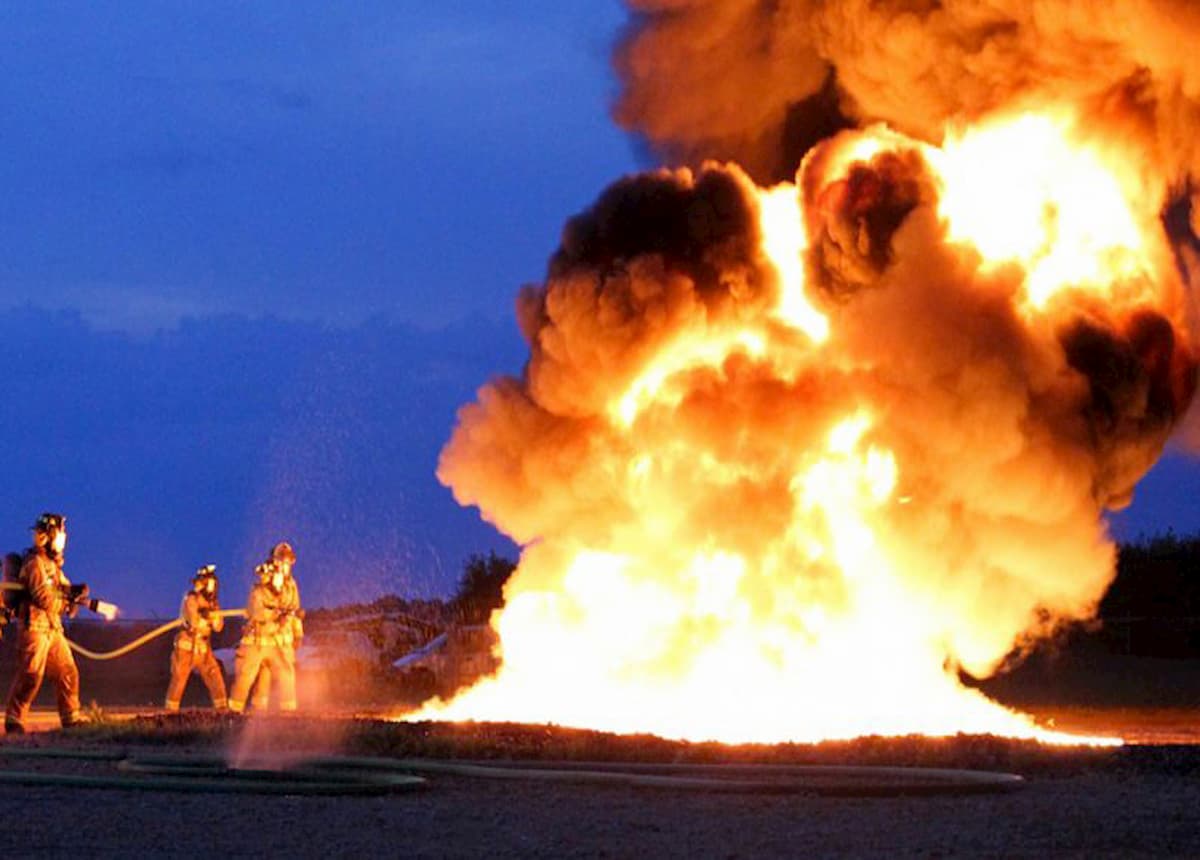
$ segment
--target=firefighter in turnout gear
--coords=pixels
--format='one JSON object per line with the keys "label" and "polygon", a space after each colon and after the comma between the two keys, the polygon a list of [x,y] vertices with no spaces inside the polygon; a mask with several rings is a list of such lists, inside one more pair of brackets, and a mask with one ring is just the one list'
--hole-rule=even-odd
{"label": "firefighter in turnout gear", "polygon": [[18,578],[25,590],[16,612],[23,625],[18,644],[17,664],[6,707],[5,726],[8,733],[22,733],[27,715],[46,675],[50,675],[56,686],[58,711],[63,728],[87,722],[80,714],[79,673],[64,633],[62,615],[75,613],[77,601],[86,597],[82,586],[72,587],[62,568],[67,535],[64,515],[43,513],[32,527],[34,544],[24,555]]}
{"label": "firefighter in turnout gear", "polygon": [[252,588],[246,607],[247,622],[235,659],[235,682],[229,702],[230,710],[243,712],[247,697],[257,680],[259,685],[254,696],[256,706],[265,707],[271,681],[278,685],[280,711],[295,711],[297,706],[295,666],[295,650],[298,639],[303,633],[298,591],[290,573],[295,556],[288,544],[280,544],[273,550],[271,559],[257,568],[258,583]]}
{"label": "firefighter in turnout gear", "polygon": [[[285,647],[290,647],[292,664],[296,665],[295,655],[304,637],[303,616],[298,589],[292,570],[296,560],[296,554],[288,542],[281,542],[273,547],[268,557],[267,566],[280,569],[284,575],[283,585],[280,592],[279,604],[290,620],[291,630],[290,643],[285,635]],[[269,706],[272,678],[270,668],[264,665],[254,686],[251,695],[251,705],[256,710],[265,711]]]}
{"label": "firefighter in turnout gear", "polygon": [[183,597],[179,615],[184,624],[175,639],[171,660],[171,678],[166,695],[165,708],[170,711],[178,711],[185,688],[192,672],[197,671],[209,692],[215,709],[224,710],[227,705],[226,691],[223,668],[213,653],[211,639],[213,633],[221,631],[225,627],[218,600],[219,585],[215,572],[215,565],[209,564],[198,569],[192,579],[192,589]]}

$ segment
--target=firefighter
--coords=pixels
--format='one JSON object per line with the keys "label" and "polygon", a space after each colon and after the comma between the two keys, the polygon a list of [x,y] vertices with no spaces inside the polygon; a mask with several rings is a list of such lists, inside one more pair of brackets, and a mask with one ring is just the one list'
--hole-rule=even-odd
{"label": "firefighter", "polygon": [[175,638],[171,661],[171,677],[166,696],[165,706],[168,711],[178,711],[185,688],[193,670],[199,674],[210,694],[215,709],[219,711],[226,709],[227,701],[223,668],[213,653],[211,642],[212,633],[223,630],[224,620],[220,614],[219,599],[219,583],[215,573],[215,565],[209,564],[198,569],[192,579],[192,587],[183,598],[179,613],[184,625]]}
{"label": "firefighter", "polygon": [[73,589],[62,568],[67,535],[64,515],[43,512],[32,527],[34,544],[24,555],[18,578],[25,590],[16,612],[23,625],[18,642],[18,663],[8,698],[5,719],[6,733],[23,734],[25,719],[47,673],[52,677],[56,685],[57,703],[62,727],[67,728],[87,722],[80,712],[79,673],[64,633],[62,615],[74,614],[77,600],[85,596],[80,585]]}
{"label": "firefighter", "polygon": [[[283,636],[283,648],[290,650],[292,666],[296,665],[296,653],[303,639],[303,611],[301,607],[297,584],[292,572],[296,559],[296,554],[289,543],[281,542],[274,546],[268,556],[267,565],[282,570],[284,577],[279,602],[282,609],[288,615],[291,631]],[[255,710],[266,711],[269,705],[270,687],[272,678],[269,666],[264,666],[260,671],[258,679],[253,688],[251,703]]]}
{"label": "firefighter", "polygon": [[252,588],[246,607],[247,622],[235,658],[235,681],[229,701],[230,710],[239,713],[244,710],[247,696],[262,673],[268,674],[267,682],[273,681],[278,684],[280,695],[279,708],[284,711],[295,711],[297,706],[294,651],[299,609],[298,592],[291,594],[286,583],[291,564],[279,564],[273,559],[255,569],[259,582]]}

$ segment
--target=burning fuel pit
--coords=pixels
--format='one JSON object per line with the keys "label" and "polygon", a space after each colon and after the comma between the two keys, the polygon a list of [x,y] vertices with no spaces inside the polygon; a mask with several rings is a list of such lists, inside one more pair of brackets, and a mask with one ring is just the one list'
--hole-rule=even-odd
{"label": "burning fuel pit", "polygon": [[[881,735],[983,733],[1067,741],[959,683],[959,673],[983,679],[1061,631],[1092,616],[1113,575],[1115,551],[1102,514],[1125,505],[1190,406],[1197,379],[1194,219],[1163,218],[1191,189],[1200,105],[1190,60],[1174,50],[1151,56],[1152,35],[1200,18],[1171,2],[1136,8],[1140,28],[1111,28],[1070,2],[1044,22],[1021,4],[954,4],[777,4],[629,2],[637,15],[617,55],[625,86],[617,116],[681,166],[620,179],[567,224],[543,283],[521,290],[516,313],[531,354],[521,376],[493,379],[464,409],[439,462],[439,479],[525,549],[494,619],[504,661],[497,675],[418,717],[531,721],[702,740],[778,742]],[[694,63],[694,44],[742,46],[723,62]],[[836,132],[791,151],[805,126]],[[922,47],[896,69],[895,40]]]}

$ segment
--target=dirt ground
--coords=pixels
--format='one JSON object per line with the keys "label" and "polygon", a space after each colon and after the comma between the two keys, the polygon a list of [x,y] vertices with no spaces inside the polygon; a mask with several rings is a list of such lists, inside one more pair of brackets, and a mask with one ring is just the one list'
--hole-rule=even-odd
{"label": "dirt ground", "polygon": [[[109,790],[0,786],[6,824],[0,831],[0,847],[26,857],[366,856],[445,857],[1022,857],[1200,857],[1200,747],[1159,745],[1100,751],[1056,750],[1000,739],[869,739],[833,745],[726,748],[540,727],[410,725],[300,717],[286,722],[219,722],[186,716],[137,721],[138,728],[43,734],[5,743],[193,754],[234,749],[251,736],[275,738],[286,749],[331,747],[353,754],[490,759],[537,758],[605,760],[859,763],[971,767],[1024,773],[1026,785],[1016,792],[978,796],[845,798],[721,793],[436,776],[419,792],[376,798],[263,797],[131,792]],[[111,763],[47,764],[5,758],[0,747],[0,768],[103,772]]]}
{"label": "dirt ground", "polygon": [[370,799],[250,798],[0,787],[0,801],[8,812],[0,843],[15,856],[36,857],[389,857],[885,857],[1195,857],[1200,851],[1200,782],[1152,774],[1132,778],[1092,774],[1070,778],[1036,779],[1019,794],[956,798],[845,799],[682,793],[535,783],[514,784],[444,778],[422,793]]}

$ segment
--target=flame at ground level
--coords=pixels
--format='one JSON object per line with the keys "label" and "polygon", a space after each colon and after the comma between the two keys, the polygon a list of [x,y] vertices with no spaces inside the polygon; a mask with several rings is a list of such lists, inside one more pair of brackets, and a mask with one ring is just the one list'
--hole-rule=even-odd
{"label": "flame at ground level", "polygon": [[1118,743],[1049,732],[959,682],[960,669],[979,677],[1064,624],[1091,616],[1112,575],[1114,555],[1100,512],[1124,503],[1192,397],[1196,368],[1181,281],[1158,217],[1168,188],[1122,172],[1122,156],[1081,140],[1068,118],[1015,117],[986,123],[936,149],[882,128],[844,134],[810,152],[794,185],[761,191],[733,166],[649,174],[623,180],[568,226],[544,287],[523,292],[518,312],[533,355],[523,378],[496,380],[463,412],[438,476],[526,548],[494,624],[504,659],[498,675],[413,717],[530,722],[728,742],[814,741],[876,735],[981,733],[1065,743]]}
{"label": "flame at ground level", "polygon": [[[656,608],[681,609],[668,597],[637,584],[616,559],[585,553],[577,556],[560,593],[517,595],[497,620],[508,661],[500,677],[486,678],[457,700],[430,706],[404,719],[423,719],[545,723],[623,733],[648,733],[670,739],[740,743],[818,742],[867,736],[990,734],[1057,744],[1120,745],[1120,738],[1069,735],[1039,727],[1028,717],[1001,706],[938,667],[936,653],[898,653],[886,620],[860,616],[835,636],[823,635],[820,655],[787,647],[788,632],[730,624],[698,654],[681,655],[678,662],[645,667],[661,629],[655,622]],[[732,559],[714,560],[703,581],[718,582],[735,574]],[[589,606],[581,626],[562,626],[560,619],[582,604]],[[828,661],[825,648],[841,654]]]}
{"label": "flame at ground level", "polygon": [[[897,628],[906,623],[880,605],[880,616],[860,611],[840,624],[814,616],[809,649],[797,642],[796,631],[755,624],[730,601],[742,572],[733,556],[702,559],[679,580],[689,584],[672,594],[634,570],[629,560],[583,550],[573,559],[558,591],[517,594],[495,620],[507,660],[500,676],[484,679],[457,700],[429,706],[405,719],[426,719],[545,723],[623,733],[648,733],[671,739],[736,743],[816,742],[872,735],[920,735],[990,734],[1057,744],[1118,745],[1118,738],[1076,736],[1041,728],[1028,717],[998,705],[977,690],[964,688],[954,674],[941,667],[938,649],[902,648]],[[698,630],[694,649],[664,657],[662,641],[681,615],[691,615],[702,629],[706,612],[722,616],[709,630]]]}

